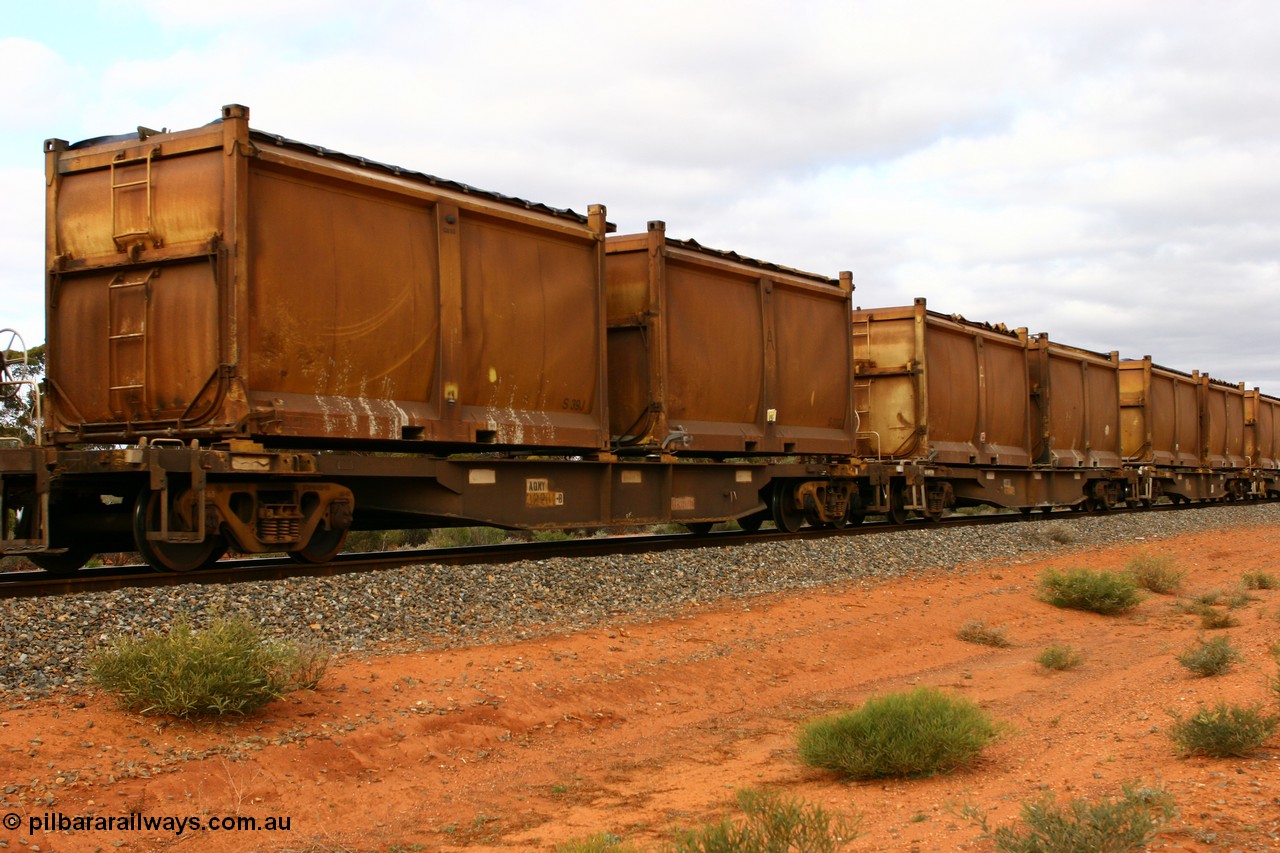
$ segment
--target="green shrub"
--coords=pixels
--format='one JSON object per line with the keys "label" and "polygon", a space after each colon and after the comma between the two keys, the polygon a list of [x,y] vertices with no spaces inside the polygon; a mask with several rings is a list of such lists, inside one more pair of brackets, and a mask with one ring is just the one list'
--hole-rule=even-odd
{"label": "green shrub", "polygon": [[1122,573],[1077,569],[1062,571],[1049,569],[1040,578],[1040,598],[1057,607],[1089,611],[1107,615],[1113,615],[1125,612],[1135,607],[1142,599],[1133,576]]}
{"label": "green shrub", "polygon": [[1233,665],[1241,659],[1240,653],[1231,645],[1228,637],[1220,636],[1210,640],[1200,640],[1197,645],[1183,652],[1177,658],[1182,665],[1202,677],[1216,676],[1229,671]]}
{"label": "green shrub", "polygon": [[811,766],[835,771],[854,778],[919,775],[947,771],[972,761],[997,734],[997,727],[980,708],[966,699],[948,696],[933,688],[919,688],[911,692],[891,694],[869,700],[857,710],[819,719],[808,723],[798,735],[800,759]]}
{"label": "green shrub", "polygon": [[1159,594],[1173,594],[1180,586],[1185,572],[1177,567],[1173,557],[1167,554],[1159,555],[1144,553],[1131,559],[1126,565],[1126,571],[1131,573],[1140,587]]}
{"label": "green shrub", "polygon": [[1002,648],[1011,646],[1011,642],[1006,637],[1003,628],[987,626],[984,620],[971,620],[964,623],[957,632],[957,637],[966,642]]}
{"label": "green shrub", "polygon": [[1221,589],[1211,589],[1200,593],[1194,596],[1188,612],[1197,612],[1204,607],[1212,606],[1221,602],[1224,594]]}
{"label": "green shrub", "polygon": [[967,814],[977,821],[985,837],[993,841],[998,853],[1122,853],[1144,847],[1175,813],[1172,797],[1162,790],[1124,785],[1120,797],[1095,803],[1078,797],[1060,806],[1048,792],[1040,800],[1022,804],[1020,824],[990,830],[985,816],[971,809]]}
{"label": "green shrub", "polygon": [[507,540],[507,532],[498,528],[483,526],[475,527],[446,527],[433,530],[427,544],[434,548],[442,548],[488,546],[500,544]]}
{"label": "green shrub", "polygon": [[1214,708],[1201,707],[1187,719],[1174,715],[1175,722],[1170,730],[1170,735],[1186,754],[1216,757],[1244,757],[1250,754],[1273,734],[1280,723],[1280,717],[1264,714],[1261,705],[1242,706],[1220,703]]}
{"label": "green shrub", "polygon": [[1037,656],[1036,661],[1046,669],[1062,671],[1078,668],[1083,662],[1083,656],[1070,646],[1060,645],[1054,645],[1047,648]]}
{"label": "green shrub", "polygon": [[92,654],[86,663],[91,678],[104,689],[117,695],[122,705],[142,712],[192,716],[248,713],[293,690],[314,687],[326,670],[330,654],[315,645],[267,640],[247,616],[217,616],[204,631],[195,632],[184,617],[175,622],[168,633],[151,632],[138,637],[118,638],[108,647]]}
{"label": "green shrub", "polygon": [[737,800],[747,819],[739,821],[726,820],[691,831],[678,831],[672,849],[678,853],[786,853],[791,850],[807,853],[832,853],[841,849],[859,834],[857,817],[830,814],[821,805],[809,804],[798,798],[786,797],[774,791],[747,790],[738,791]]}
{"label": "green shrub", "polygon": [[1272,574],[1265,572],[1250,572],[1243,575],[1242,580],[1242,584],[1246,589],[1259,590],[1271,590],[1280,587],[1280,582]]}
{"label": "green shrub", "polygon": [[1208,630],[1224,629],[1238,626],[1240,623],[1238,619],[1225,610],[1219,610],[1212,607],[1204,607],[1199,611],[1201,619],[1201,627]]}
{"label": "green shrub", "polygon": [[623,842],[620,837],[607,833],[598,833],[587,838],[568,842],[560,845],[555,848],[556,853],[635,853],[636,848]]}

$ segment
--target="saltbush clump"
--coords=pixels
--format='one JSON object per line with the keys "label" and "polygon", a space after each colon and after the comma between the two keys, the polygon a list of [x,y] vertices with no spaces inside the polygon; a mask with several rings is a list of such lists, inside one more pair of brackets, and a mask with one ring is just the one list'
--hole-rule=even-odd
{"label": "saltbush clump", "polygon": [[1242,578],[1242,584],[1245,589],[1256,590],[1270,590],[1280,588],[1280,583],[1275,576],[1269,573],[1260,571],[1245,573]]}
{"label": "saltbush clump", "polygon": [[1131,573],[1140,587],[1159,594],[1173,594],[1180,586],[1185,572],[1176,566],[1174,558],[1167,554],[1158,555],[1145,552],[1130,560],[1126,565],[1126,571]]}
{"label": "saltbush clump", "polygon": [[1122,853],[1144,847],[1176,812],[1172,798],[1167,792],[1157,788],[1139,788],[1130,783],[1124,786],[1120,797],[1096,802],[1079,797],[1059,806],[1048,792],[1039,800],[1022,804],[1020,824],[990,829],[985,815],[973,809],[966,810],[966,815],[977,822],[985,837],[993,841],[998,853]]}
{"label": "saltbush clump", "polygon": [[598,833],[591,836],[557,845],[554,853],[638,853],[637,848],[624,842],[620,837],[609,833]]}
{"label": "saltbush clump", "polygon": [[328,667],[329,653],[315,645],[267,639],[247,616],[216,616],[203,631],[195,631],[184,617],[176,621],[167,633],[149,632],[141,636],[120,638],[90,656],[87,667],[91,678],[106,691],[116,694],[123,706],[146,713],[170,714],[183,717],[249,713],[295,689],[314,688]]}
{"label": "saltbush clump", "polygon": [[1134,578],[1126,573],[1099,571],[1080,568],[1063,571],[1049,569],[1040,578],[1040,598],[1057,607],[1089,611],[1105,615],[1113,615],[1125,612],[1137,606],[1143,600]]}
{"label": "saltbush clump", "polygon": [[1200,640],[1196,646],[1188,649],[1178,656],[1178,660],[1183,666],[1202,677],[1216,676],[1229,671],[1233,665],[1241,659],[1240,653],[1231,645],[1228,636],[1220,636],[1210,640]]}
{"label": "saltbush clump", "polygon": [[798,742],[800,759],[811,766],[835,771],[852,778],[872,778],[892,776],[914,776],[947,771],[971,762],[998,735],[998,727],[978,706],[964,698],[950,696],[932,688],[919,688],[910,692],[890,694],[868,700],[860,709],[810,721],[800,732]]}
{"label": "saltbush clump", "polygon": [[738,792],[736,800],[747,818],[736,821],[728,819],[690,831],[679,831],[672,849],[675,853],[773,853],[777,851],[803,851],[815,853],[835,853],[859,835],[859,817],[828,813],[820,804],[810,804],[798,798],[784,796],[775,791],[746,789]]}
{"label": "saltbush clump", "polygon": [[989,626],[982,620],[970,620],[961,625],[957,632],[958,639],[972,643],[994,647],[1005,648],[1012,645],[1005,635],[1004,628]]}
{"label": "saltbush clump", "polygon": [[1083,655],[1068,645],[1052,645],[1041,652],[1036,658],[1036,662],[1046,669],[1060,671],[1070,670],[1079,667],[1083,662]]}
{"label": "saltbush clump", "polygon": [[1264,743],[1276,730],[1280,722],[1280,716],[1265,714],[1260,704],[1243,706],[1220,703],[1214,708],[1201,706],[1194,714],[1185,718],[1175,715],[1175,721],[1170,730],[1170,736],[1186,754],[1216,757],[1246,757]]}

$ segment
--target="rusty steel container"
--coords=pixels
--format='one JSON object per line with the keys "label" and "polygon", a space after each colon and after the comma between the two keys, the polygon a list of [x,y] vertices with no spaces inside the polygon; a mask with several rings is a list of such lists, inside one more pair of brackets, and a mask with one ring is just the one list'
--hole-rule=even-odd
{"label": "rusty steel container", "polygon": [[1034,461],[1027,343],[1025,329],[1014,332],[928,311],[924,298],[910,306],[856,311],[854,317],[855,400],[860,421],[859,446],[861,455],[874,459],[931,461],[941,464],[972,464],[1000,466],[1028,466]]}
{"label": "rusty steel container", "polygon": [[737,455],[809,453],[851,455],[857,430],[851,401],[850,274],[835,280],[704,248],[695,242],[667,238],[663,222],[651,222],[646,233],[612,236],[606,242],[610,413],[611,429],[620,449]]}
{"label": "rusty steel container", "polygon": [[1248,467],[1245,444],[1245,425],[1246,393],[1243,383],[1235,385],[1212,379],[1201,373],[1202,462],[1205,466],[1221,469],[1238,469]]}
{"label": "rusty steel container", "polygon": [[1036,463],[1056,467],[1116,468],[1121,465],[1119,357],[1115,352],[1105,355],[1049,341],[1048,334],[1041,334],[1029,341],[1029,354]]}
{"label": "rusty steel container", "polygon": [[1271,470],[1280,469],[1280,400],[1263,394],[1256,388],[1246,393],[1245,446],[1245,453],[1248,463],[1252,467]]}
{"label": "rusty steel container", "polygon": [[1121,404],[1121,446],[1126,462],[1167,467],[1195,468],[1201,466],[1200,377],[1198,371],[1188,374],[1153,364],[1151,357],[1147,356],[1140,360],[1122,360],[1119,365]]}
{"label": "rusty steel container", "polygon": [[607,447],[603,276],[604,208],[584,217],[251,130],[248,108],[232,104],[215,123],[188,131],[139,133],[70,145],[58,139],[46,142],[50,438],[55,441],[123,442],[145,436],[211,439],[245,436],[275,444],[348,441],[410,447],[412,442],[593,449]]}

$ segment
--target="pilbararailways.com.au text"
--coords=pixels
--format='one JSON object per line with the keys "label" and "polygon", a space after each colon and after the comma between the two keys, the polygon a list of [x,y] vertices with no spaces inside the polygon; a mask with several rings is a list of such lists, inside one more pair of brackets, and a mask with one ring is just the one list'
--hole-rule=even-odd
{"label": "pilbararailways.com.au text", "polygon": [[270,816],[258,817],[241,815],[185,816],[145,815],[136,812],[123,815],[69,815],[59,812],[46,812],[39,815],[28,815],[24,818],[14,813],[6,815],[3,821],[6,828],[14,831],[25,822],[29,834],[40,832],[104,831],[109,832],[168,832],[178,836],[187,832],[208,831],[291,831],[291,816]]}

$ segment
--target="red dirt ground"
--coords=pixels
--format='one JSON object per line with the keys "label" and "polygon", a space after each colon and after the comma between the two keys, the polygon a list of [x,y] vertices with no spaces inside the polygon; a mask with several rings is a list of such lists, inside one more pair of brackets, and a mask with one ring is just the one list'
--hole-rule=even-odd
{"label": "red dirt ground", "polygon": [[[444,650],[342,658],[315,692],[296,693],[248,719],[202,724],[136,716],[113,708],[104,696],[62,694],[6,711],[0,724],[0,767],[20,829],[0,831],[9,851],[291,851],[538,850],[607,830],[648,849],[684,829],[734,814],[735,789],[765,786],[862,816],[865,834],[848,846],[852,851],[942,851],[991,849],[958,808],[970,803],[988,811],[995,825],[1015,819],[1020,803],[1048,790],[1060,798],[1108,796],[1132,779],[1166,788],[1181,812],[1150,850],[1255,851],[1280,849],[1280,736],[1246,759],[1181,758],[1168,736],[1170,711],[1186,713],[1201,703],[1275,701],[1267,682],[1277,672],[1267,648],[1280,637],[1280,591],[1258,590],[1227,632],[1245,658],[1228,675],[1194,678],[1174,657],[1206,632],[1169,597],[1152,595],[1131,614],[1114,618],[1056,609],[1035,599],[1036,579],[1046,567],[1122,568],[1145,544],[1107,549],[1058,553],[1037,561],[794,593],[696,608],[674,618],[624,621],[518,642]],[[931,778],[850,783],[798,763],[794,748],[796,728],[808,718],[914,685],[929,685],[972,698],[1008,727],[973,767]],[[1280,526],[1188,535],[1159,543],[1187,572],[1182,594],[1235,588],[1246,571],[1279,572]],[[29,831],[31,817],[136,814],[148,817],[288,817],[289,829],[277,831]],[[1053,643],[1071,644],[1087,656],[1078,670],[1047,674],[1032,659]],[[956,628],[973,618],[1004,629],[1014,646],[1002,649],[961,642]]]}

